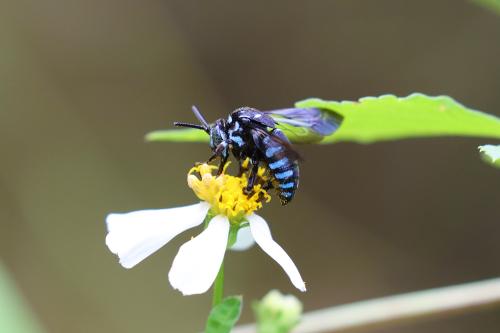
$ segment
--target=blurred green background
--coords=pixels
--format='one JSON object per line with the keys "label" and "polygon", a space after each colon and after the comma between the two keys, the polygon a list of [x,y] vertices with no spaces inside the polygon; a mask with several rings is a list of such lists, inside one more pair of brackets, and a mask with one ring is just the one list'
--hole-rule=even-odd
{"label": "blurred green background", "polygon": [[[500,17],[470,2],[453,0],[429,1],[324,1],[150,1],[14,0],[0,2],[0,258],[47,332],[194,332],[202,330],[211,302],[209,295],[185,297],[170,288],[166,275],[179,245],[198,233],[197,229],[183,234],[133,270],[124,270],[104,245],[106,213],[189,204],[196,200],[184,181],[191,164],[209,157],[209,146],[190,144],[145,144],[142,138],[147,131],[170,127],[173,121],[194,121],[189,107],[195,103],[211,121],[244,104],[265,109],[293,106],[293,102],[309,97],[340,100],[391,93],[401,96],[417,91],[432,95],[449,94],[467,106],[500,115]],[[369,298],[492,277],[500,275],[499,173],[479,159],[475,148],[485,140],[442,138],[363,145],[299,146],[306,160],[301,167],[301,187],[293,203],[283,209],[275,199],[261,214],[270,222],[274,237],[290,253],[308,285],[308,292],[299,295],[308,310]],[[226,258],[226,293],[243,294],[247,302],[242,321],[251,321],[250,300],[262,297],[271,287],[298,294],[280,268],[257,247],[245,253],[229,253]],[[499,332],[500,308],[457,317],[374,331],[379,332]]]}

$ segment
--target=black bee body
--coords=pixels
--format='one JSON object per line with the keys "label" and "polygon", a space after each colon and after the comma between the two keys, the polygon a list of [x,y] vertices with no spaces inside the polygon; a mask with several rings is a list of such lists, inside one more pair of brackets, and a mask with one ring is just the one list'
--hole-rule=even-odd
{"label": "black bee body", "polygon": [[224,167],[229,157],[229,153],[233,154],[240,164],[240,173],[245,171],[242,164],[247,158],[251,161],[250,172],[246,192],[250,194],[255,183],[260,162],[265,164],[271,176],[271,187],[275,187],[282,204],[286,204],[292,200],[299,185],[299,164],[300,156],[293,148],[287,136],[276,126],[280,125],[288,125],[287,130],[296,135],[293,129],[299,129],[297,136],[302,138],[304,142],[316,142],[335,131],[339,126],[342,118],[333,112],[312,108],[296,108],[268,111],[264,112],[250,107],[243,107],[235,110],[226,118],[220,118],[213,124],[209,124],[194,105],[192,110],[202,125],[176,122],[174,126],[188,127],[204,130],[210,137],[210,146],[213,152],[209,162],[220,156],[219,174],[223,172]]}
{"label": "black bee body", "polygon": [[[258,162],[263,162],[267,167],[272,177],[272,182],[275,186],[282,204],[286,204],[293,199],[294,195],[299,183],[299,174],[298,155],[292,148],[287,138],[280,129],[276,128],[276,123],[272,117],[262,112],[251,108],[245,107],[233,111],[228,117],[226,123],[227,135],[230,142],[231,152],[239,161],[243,161],[248,157],[252,164],[252,168],[258,168]],[[253,187],[253,183],[256,179],[249,178],[249,190]],[[255,174],[252,171],[250,177]]]}

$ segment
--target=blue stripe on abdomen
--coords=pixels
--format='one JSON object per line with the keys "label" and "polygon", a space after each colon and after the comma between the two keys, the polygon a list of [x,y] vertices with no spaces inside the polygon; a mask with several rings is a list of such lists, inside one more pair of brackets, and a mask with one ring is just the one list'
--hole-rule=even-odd
{"label": "blue stripe on abdomen", "polygon": [[287,165],[289,162],[288,158],[284,157],[279,160],[275,162],[269,164],[269,168],[273,170],[276,169],[280,168]]}
{"label": "blue stripe on abdomen", "polygon": [[296,182],[292,182],[294,181],[286,183],[280,184],[279,183],[279,187],[282,189],[290,189],[294,187],[295,183]]}
{"label": "blue stripe on abdomen", "polygon": [[277,173],[275,174],[275,178],[279,180],[281,179],[285,179],[292,176],[294,172],[292,171],[294,170],[289,170],[279,173]]}
{"label": "blue stripe on abdomen", "polygon": [[294,193],[288,192],[282,192],[279,194],[283,197],[290,198],[293,194]]}
{"label": "blue stripe on abdomen", "polygon": [[271,157],[278,152],[279,152],[284,148],[280,146],[275,146],[277,147],[271,147],[267,148],[265,154],[267,155],[265,156],[269,158]]}

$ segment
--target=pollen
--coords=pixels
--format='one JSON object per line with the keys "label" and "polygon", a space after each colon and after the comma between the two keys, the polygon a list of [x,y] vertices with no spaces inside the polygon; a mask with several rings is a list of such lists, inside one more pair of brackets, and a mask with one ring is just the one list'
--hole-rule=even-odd
{"label": "pollen", "polygon": [[211,205],[213,214],[221,214],[227,216],[232,223],[240,223],[244,217],[263,207],[264,202],[269,202],[272,198],[263,187],[269,182],[269,177],[266,173],[265,168],[259,168],[256,181],[252,191],[248,194],[244,192],[248,183],[248,175],[245,173],[238,177],[225,174],[229,163],[224,166],[224,172],[217,177],[215,174],[218,167],[206,164],[201,164],[194,167],[189,171],[187,178],[188,185],[194,192],[200,200],[207,202]]}

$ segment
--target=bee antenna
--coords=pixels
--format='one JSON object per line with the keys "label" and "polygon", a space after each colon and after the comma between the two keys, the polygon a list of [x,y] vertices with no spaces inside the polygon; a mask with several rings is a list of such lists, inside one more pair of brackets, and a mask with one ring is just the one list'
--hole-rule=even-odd
{"label": "bee antenna", "polygon": [[207,130],[209,129],[209,125],[208,123],[202,115],[201,113],[196,106],[193,105],[192,108],[192,110],[195,115],[202,125],[204,126],[205,130]]}
{"label": "bee antenna", "polygon": [[208,133],[208,129],[201,125],[192,124],[188,123],[178,122],[174,122],[174,126],[180,127],[184,127],[198,129],[202,130]]}

